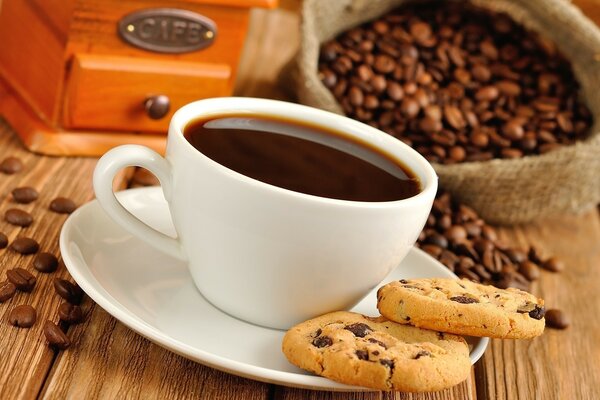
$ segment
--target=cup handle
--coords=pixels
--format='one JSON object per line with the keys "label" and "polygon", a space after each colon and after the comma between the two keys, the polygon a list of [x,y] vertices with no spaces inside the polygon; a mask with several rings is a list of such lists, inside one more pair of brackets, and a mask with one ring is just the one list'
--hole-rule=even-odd
{"label": "cup handle", "polygon": [[140,238],[159,250],[180,260],[186,261],[180,241],[164,234],[150,227],[133,215],[119,203],[112,189],[114,177],[121,169],[132,166],[141,166],[152,172],[160,181],[165,199],[170,198],[172,184],[171,177],[171,168],[168,162],[156,152],[143,146],[135,145],[123,145],[110,150],[100,158],[95,168],[93,178],[93,184],[96,197],[102,207],[113,220],[130,233]]}

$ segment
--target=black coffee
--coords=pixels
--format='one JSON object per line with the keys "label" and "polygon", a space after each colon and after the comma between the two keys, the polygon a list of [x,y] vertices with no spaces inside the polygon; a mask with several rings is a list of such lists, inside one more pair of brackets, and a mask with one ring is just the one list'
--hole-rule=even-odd
{"label": "black coffee", "polygon": [[371,202],[391,201],[403,199],[416,195],[421,190],[419,180],[410,170],[391,157],[374,149],[367,144],[356,141],[339,132],[331,131],[318,127],[268,116],[223,116],[192,121],[184,128],[184,135],[195,148],[216,162],[248,177],[289,190],[334,199]]}

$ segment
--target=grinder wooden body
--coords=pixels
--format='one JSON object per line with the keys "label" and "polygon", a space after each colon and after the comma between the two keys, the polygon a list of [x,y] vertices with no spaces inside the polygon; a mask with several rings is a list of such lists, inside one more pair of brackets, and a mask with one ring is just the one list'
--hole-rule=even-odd
{"label": "grinder wooden body", "polygon": [[98,155],[119,144],[140,143],[160,151],[164,149],[165,136],[172,113],[181,106],[197,99],[230,95],[248,26],[250,6],[274,7],[277,0],[4,0],[0,4],[0,114],[12,125],[28,148],[35,152],[57,155]]}

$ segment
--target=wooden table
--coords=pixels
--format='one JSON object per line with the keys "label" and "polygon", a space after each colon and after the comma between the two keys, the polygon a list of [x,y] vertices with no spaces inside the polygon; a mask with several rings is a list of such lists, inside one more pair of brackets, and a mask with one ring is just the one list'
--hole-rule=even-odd
{"label": "wooden table", "polygon": [[[557,217],[530,225],[501,229],[501,237],[516,245],[535,245],[546,254],[553,254],[564,260],[568,268],[560,274],[545,272],[532,288],[535,293],[545,298],[548,306],[562,308],[572,317],[573,325],[565,331],[548,330],[543,337],[529,341],[493,340],[484,357],[474,368],[470,379],[447,391],[419,395],[400,393],[330,393],[293,389],[247,380],[200,365],[160,348],[128,329],[87,298],[82,305],[87,315],[85,323],[68,328],[74,345],[66,351],[56,353],[45,345],[40,321],[30,330],[15,329],[6,322],[9,311],[17,304],[30,303],[38,310],[38,320],[55,319],[60,300],[54,293],[51,280],[56,276],[67,277],[69,273],[62,267],[54,274],[38,274],[38,285],[32,294],[18,293],[13,299],[0,305],[0,399],[8,399],[40,397],[49,399],[126,398],[286,399],[595,399],[600,398],[600,295],[600,217],[597,209],[582,215]],[[57,195],[71,197],[80,204],[92,199],[91,175],[97,160],[88,158],[57,158],[37,156],[25,151],[7,124],[0,124],[0,159],[12,155],[20,157],[26,164],[25,171],[15,175],[0,175],[0,213],[13,206],[10,191],[17,186],[30,185],[40,190],[40,199],[22,208],[31,212],[37,221],[29,228],[18,228],[0,220],[0,229],[12,239],[21,235],[34,237],[42,243],[43,250],[58,254],[58,236],[65,216],[47,212],[48,203]],[[272,11],[255,10],[236,91],[238,95],[285,98],[275,83],[278,70],[291,55],[298,40],[296,4],[284,2],[284,8]],[[32,256],[19,256],[8,250],[0,250],[0,272],[18,265],[31,270]],[[124,171],[114,184],[120,188],[132,186],[131,171]]]}

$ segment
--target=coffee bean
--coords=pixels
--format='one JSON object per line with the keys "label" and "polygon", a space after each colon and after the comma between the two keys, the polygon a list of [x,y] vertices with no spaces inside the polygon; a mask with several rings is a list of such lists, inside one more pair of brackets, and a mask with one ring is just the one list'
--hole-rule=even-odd
{"label": "coffee bean", "polygon": [[58,265],[58,259],[53,255],[49,253],[42,252],[37,255],[36,256],[33,262],[33,267],[37,270],[41,272],[48,273],[53,272],[57,269]]}
{"label": "coffee bean", "polygon": [[19,226],[23,227],[27,227],[31,225],[33,221],[33,217],[28,212],[18,209],[10,209],[5,212],[5,220],[9,223]]}
{"label": "coffee bean", "polygon": [[81,302],[83,295],[83,291],[79,287],[68,281],[64,279],[59,278],[55,278],[53,282],[56,293],[71,304],[78,304]]}
{"label": "coffee bean", "polygon": [[522,262],[521,262],[519,270],[521,274],[527,278],[528,280],[533,281],[538,279],[540,274],[538,266],[534,263],[530,261],[526,260]]}
{"label": "coffee bean", "polygon": [[558,309],[548,309],[545,314],[545,323],[548,327],[556,329],[566,329],[571,323],[570,318],[562,311]]}
{"label": "coffee bean", "polygon": [[67,302],[60,305],[58,312],[60,319],[65,322],[71,324],[75,324],[80,323],[83,319],[83,313],[80,306],[71,304]]}
{"label": "coffee bean", "polygon": [[37,281],[35,277],[31,273],[26,270],[22,268],[16,268],[7,270],[6,274],[9,281],[14,284],[17,289],[24,292],[28,292],[32,291]]}
{"label": "coffee bean", "polygon": [[3,249],[7,247],[8,243],[8,238],[5,234],[0,232],[0,249]]}
{"label": "coffee bean", "polygon": [[32,306],[28,305],[20,305],[11,310],[9,317],[9,323],[14,326],[24,328],[29,328],[35,324],[37,316],[36,310]]}
{"label": "coffee bean", "polygon": [[446,238],[454,242],[459,242],[466,239],[467,237],[467,233],[466,229],[462,226],[458,225],[453,225],[455,226],[450,227],[445,233]]}
{"label": "coffee bean", "polygon": [[35,253],[39,250],[39,246],[38,242],[33,239],[25,237],[21,237],[16,239],[11,243],[10,248],[15,251],[22,254],[26,255]]}
{"label": "coffee bean", "polygon": [[495,158],[516,159],[526,156],[545,154],[586,138],[592,122],[591,113],[580,101],[579,86],[569,65],[556,49],[548,53],[548,43],[511,20],[508,16],[468,5],[445,2],[427,5],[416,2],[391,11],[372,22],[355,27],[322,45],[318,66],[321,81],[330,89],[346,114],[385,131],[416,149],[431,162],[445,164],[488,161]]}
{"label": "coffee bean", "polygon": [[559,272],[563,270],[564,270],[564,265],[561,261],[554,257],[553,257],[544,261],[541,265],[543,268],[549,271],[554,272]]}
{"label": "coffee bean", "polygon": [[0,282],[0,303],[2,303],[8,300],[13,297],[16,292],[16,286],[11,282],[7,280],[6,281]]}
{"label": "coffee bean", "polygon": [[56,197],[50,204],[50,210],[51,210],[57,213],[65,214],[69,214],[73,212],[77,207],[75,203],[70,199],[62,197]]}
{"label": "coffee bean", "polygon": [[13,157],[6,157],[0,164],[0,172],[10,175],[20,172],[24,167],[22,162],[19,158]]}
{"label": "coffee bean", "polygon": [[20,187],[13,190],[12,193],[13,199],[18,203],[27,204],[37,200],[38,196],[37,190],[31,187]]}
{"label": "coffee bean", "polygon": [[67,348],[71,345],[71,341],[61,329],[56,324],[51,321],[46,321],[44,324],[43,331],[47,341],[50,346],[58,349],[63,350]]}

